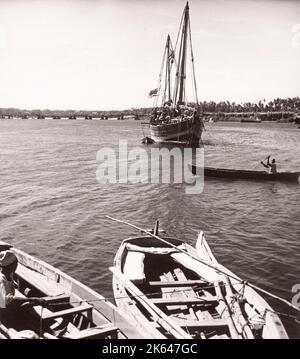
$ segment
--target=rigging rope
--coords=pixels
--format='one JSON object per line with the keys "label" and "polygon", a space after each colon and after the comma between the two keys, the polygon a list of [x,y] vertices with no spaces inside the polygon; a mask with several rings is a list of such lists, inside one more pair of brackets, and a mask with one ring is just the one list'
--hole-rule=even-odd
{"label": "rigging rope", "polygon": [[153,103],[153,107],[157,107],[157,105],[159,94],[161,90],[161,86],[162,74],[165,60],[166,54],[166,47],[165,47],[163,55],[163,57],[160,70],[158,82],[157,87],[158,96],[155,96],[154,99]]}
{"label": "rigging rope", "polygon": [[175,46],[174,51],[176,51],[179,38],[181,30],[184,17],[184,12],[183,12],[179,28],[177,35]]}
{"label": "rigging rope", "polygon": [[190,45],[191,54],[192,70],[194,83],[194,87],[196,103],[198,106],[199,102],[198,104],[197,86],[195,73],[194,58],[192,45],[191,28],[190,22],[189,20],[188,27],[189,31]]}

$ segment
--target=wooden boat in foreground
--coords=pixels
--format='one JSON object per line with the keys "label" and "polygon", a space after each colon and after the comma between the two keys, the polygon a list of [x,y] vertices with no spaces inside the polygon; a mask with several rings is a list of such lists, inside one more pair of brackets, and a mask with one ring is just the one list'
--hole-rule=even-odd
{"label": "wooden boat in foreground", "polygon": [[[205,167],[204,172],[204,177],[224,178],[237,179],[257,180],[278,181],[284,181],[295,182],[299,180],[300,172],[279,172],[275,174],[270,173],[263,171],[242,170],[228,169],[219,168]],[[193,174],[197,174],[202,175],[204,170],[199,166],[193,165],[188,165]]]}
{"label": "wooden boat in foreground", "polygon": [[10,250],[17,256],[18,266],[14,277],[17,287],[15,295],[27,297],[43,297],[46,303],[43,308],[39,305],[24,310],[24,317],[18,318],[17,329],[14,318],[14,328],[10,322],[5,321],[0,310],[0,338],[4,339],[27,338],[40,338],[57,339],[61,338],[76,339],[109,339],[144,338],[149,336],[137,324],[133,324],[130,318],[102,296],[54,267],[19,250],[4,242],[0,242],[0,251]]}
{"label": "wooden boat in foreground", "polygon": [[200,231],[195,248],[177,239],[165,237],[161,240],[149,235],[129,238],[123,241],[115,257],[114,267],[110,268],[113,273],[113,287],[115,300],[119,308],[129,314],[144,327],[145,331],[151,331],[153,336],[157,338],[196,339],[200,338],[207,339],[223,338],[227,339],[274,338],[281,339],[288,338],[286,331],[279,317],[262,297],[252,288],[219,263],[213,255],[202,233]]}

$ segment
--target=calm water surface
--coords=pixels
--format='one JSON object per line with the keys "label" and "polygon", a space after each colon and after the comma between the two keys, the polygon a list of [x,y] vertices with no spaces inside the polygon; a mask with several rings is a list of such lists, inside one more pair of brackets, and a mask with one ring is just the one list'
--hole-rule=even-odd
{"label": "calm water surface", "polygon": [[[117,149],[119,138],[126,139],[131,147],[138,145],[143,134],[138,121],[0,120],[0,240],[5,240],[59,268],[98,291],[106,297],[112,298],[111,277],[108,267],[112,265],[115,252],[123,239],[136,233],[130,228],[108,220],[104,216],[108,214],[131,222],[147,229],[152,227],[156,219],[160,219],[161,225],[167,232],[192,244],[196,239],[198,230],[204,230],[207,240],[219,261],[241,277],[291,301],[293,295],[291,291],[293,285],[300,282],[300,185],[268,182],[205,180],[204,193],[189,196],[185,192],[185,185],[177,184],[99,184],[96,179],[96,153],[104,146],[109,146]],[[263,123],[259,124],[215,123],[207,125],[203,136],[206,165],[220,167],[252,169],[258,169],[257,164],[269,154],[276,157],[279,170],[300,170],[300,131],[291,124]],[[286,318],[284,322],[291,337],[300,337],[300,325]],[[274,309],[292,315],[296,313],[279,302],[267,299]]]}

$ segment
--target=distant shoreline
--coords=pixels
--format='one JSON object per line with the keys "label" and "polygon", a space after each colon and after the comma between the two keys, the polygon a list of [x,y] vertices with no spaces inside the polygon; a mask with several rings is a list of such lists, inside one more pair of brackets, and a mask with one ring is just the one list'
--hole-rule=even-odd
{"label": "distant shoreline", "polygon": [[[298,125],[300,124],[300,116],[275,119],[261,119],[259,120],[255,119],[251,119],[250,116],[246,117],[246,116],[241,117],[227,116],[219,118],[217,115],[207,115],[203,117],[205,125],[210,124],[222,122],[226,123],[227,122],[250,124],[271,123],[287,124]],[[107,117],[109,116],[99,117],[93,117],[85,116],[87,117],[80,116],[76,117],[72,116],[68,117],[64,116],[43,116],[39,117],[33,116],[0,116],[0,120],[17,120],[15,119],[24,120],[38,119],[41,120],[54,120],[52,121],[61,120],[75,121],[84,120],[102,121],[105,120],[113,121],[128,120],[137,120],[139,121],[148,119],[143,116],[142,117],[126,116],[125,118],[121,118],[117,116]]]}
{"label": "distant shoreline", "polygon": [[[111,119],[120,120],[132,119],[137,120],[146,120],[151,114],[152,108],[148,109],[143,109],[120,111],[109,111],[105,112],[99,111],[87,111],[83,112],[75,111],[61,111],[39,110],[32,111],[20,110],[10,110],[0,109],[0,119],[10,119],[14,118],[23,119],[50,119],[57,120],[62,119],[77,120],[75,119],[91,120],[95,119],[102,120],[107,120]],[[297,111],[293,112],[289,111],[272,111],[267,112],[200,112],[202,117],[205,122],[215,122],[219,121],[238,122],[258,122],[281,122],[285,123],[294,122],[300,125],[300,113]]]}
{"label": "distant shoreline", "polygon": [[[205,122],[214,122],[218,121],[259,123],[260,122],[281,122],[285,123],[294,122],[300,125],[300,97],[289,99],[276,99],[268,103],[259,102],[258,104],[250,103],[239,104],[227,102],[200,102],[198,106],[201,116]],[[131,119],[138,120],[147,120],[153,111],[153,107],[146,107],[144,108],[134,108],[123,110],[98,110],[94,111],[90,110],[66,110],[34,109],[30,110],[14,108],[0,108],[0,119],[7,119],[14,118],[27,119],[31,118],[42,119],[66,119],[73,120],[80,119],[91,120],[95,119],[102,120],[106,120],[110,119],[121,120]],[[188,103],[187,106],[195,107],[196,103]]]}

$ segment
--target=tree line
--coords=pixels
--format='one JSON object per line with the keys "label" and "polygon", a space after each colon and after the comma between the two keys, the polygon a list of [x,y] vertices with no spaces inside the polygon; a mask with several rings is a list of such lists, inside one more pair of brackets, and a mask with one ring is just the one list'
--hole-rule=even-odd
{"label": "tree line", "polygon": [[[263,114],[272,113],[300,113],[300,97],[295,97],[293,98],[284,98],[286,99],[277,98],[267,103],[265,99],[256,103],[251,102],[239,103],[224,101],[219,102],[211,101],[205,101],[199,102],[200,111],[203,113],[222,114],[227,113],[259,113]],[[122,119],[127,116],[134,116],[140,118],[147,116],[151,113],[152,109],[148,107],[146,108],[134,108],[123,110],[118,110],[103,111],[101,110],[93,111],[57,110],[52,110],[48,109],[40,110],[41,109],[30,110],[14,108],[0,108],[0,117],[8,116],[13,117],[35,117],[39,118],[50,117],[65,117],[72,118],[70,117],[100,118],[115,117]],[[195,106],[195,104],[191,102],[190,106]]]}

